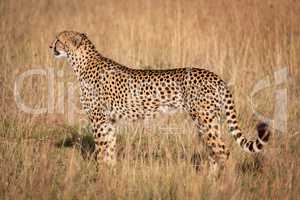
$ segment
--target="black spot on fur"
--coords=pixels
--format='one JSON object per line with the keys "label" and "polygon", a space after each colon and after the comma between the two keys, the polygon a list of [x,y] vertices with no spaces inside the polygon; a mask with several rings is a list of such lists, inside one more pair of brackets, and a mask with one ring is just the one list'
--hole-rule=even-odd
{"label": "black spot on fur", "polygon": [[247,141],[244,137],[241,141],[240,145],[243,146],[246,142]]}
{"label": "black spot on fur", "polygon": [[263,147],[263,146],[259,141],[257,138],[256,143],[257,148],[261,150]]}
{"label": "black spot on fur", "polygon": [[249,145],[249,150],[252,152],[254,152],[253,143],[252,141]]}
{"label": "black spot on fur", "polygon": [[268,126],[267,124],[262,122],[263,123],[259,123],[257,126],[258,136],[263,142],[267,142],[269,140],[270,132],[268,130]]}

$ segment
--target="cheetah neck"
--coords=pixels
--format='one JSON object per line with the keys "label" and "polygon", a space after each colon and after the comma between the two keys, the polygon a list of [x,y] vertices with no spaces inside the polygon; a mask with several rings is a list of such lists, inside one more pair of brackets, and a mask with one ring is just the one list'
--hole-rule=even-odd
{"label": "cheetah neck", "polygon": [[101,59],[102,55],[96,50],[93,44],[89,41],[84,41],[84,43],[75,51],[69,53],[68,61],[71,66],[73,69],[78,79],[81,80],[87,76],[89,71],[94,71],[97,66],[97,62]]}

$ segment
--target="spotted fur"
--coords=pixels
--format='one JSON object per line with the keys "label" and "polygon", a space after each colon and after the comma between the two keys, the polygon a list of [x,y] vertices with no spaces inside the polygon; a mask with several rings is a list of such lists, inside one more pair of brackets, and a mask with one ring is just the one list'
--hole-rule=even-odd
{"label": "spotted fur", "polygon": [[248,152],[259,152],[268,141],[270,134],[267,124],[262,123],[257,126],[258,136],[256,140],[248,140],[242,135],[242,131],[239,127],[233,98],[225,82],[220,79],[217,75],[205,69],[191,68],[182,68],[163,70],[142,70],[134,69],[121,65],[110,59],[102,56],[85,34],[71,31],[65,31],[58,34],[51,47],[56,57],[65,57],[73,69],[80,84],[81,94],[80,99],[81,103],[91,122],[96,145],[97,157],[99,161],[104,161],[114,164],[116,159],[115,153],[116,139],[114,132],[114,124],[121,119],[128,120],[132,120],[143,119],[154,116],[160,112],[180,109],[188,113],[196,124],[198,132],[207,147],[209,151],[210,158],[213,163],[223,163],[228,158],[229,152],[221,138],[220,127],[219,121],[221,116],[225,115],[230,132],[242,149]]}

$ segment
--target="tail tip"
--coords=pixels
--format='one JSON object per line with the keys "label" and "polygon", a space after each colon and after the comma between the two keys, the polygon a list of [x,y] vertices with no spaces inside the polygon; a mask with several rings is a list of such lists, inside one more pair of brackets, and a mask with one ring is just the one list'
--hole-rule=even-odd
{"label": "tail tip", "polygon": [[257,126],[258,137],[264,142],[268,142],[271,132],[270,132],[268,124],[264,122],[260,122]]}

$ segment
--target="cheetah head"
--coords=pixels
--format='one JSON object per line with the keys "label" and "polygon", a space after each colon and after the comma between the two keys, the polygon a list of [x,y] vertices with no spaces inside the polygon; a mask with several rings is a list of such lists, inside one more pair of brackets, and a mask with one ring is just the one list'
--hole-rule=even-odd
{"label": "cheetah head", "polygon": [[85,38],[87,38],[85,34],[73,31],[63,31],[58,34],[53,42],[50,46],[50,49],[52,49],[53,53],[56,58],[67,58],[71,55],[69,54],[75,53],[77,49],[81,46],[82,42]]}

